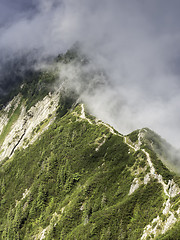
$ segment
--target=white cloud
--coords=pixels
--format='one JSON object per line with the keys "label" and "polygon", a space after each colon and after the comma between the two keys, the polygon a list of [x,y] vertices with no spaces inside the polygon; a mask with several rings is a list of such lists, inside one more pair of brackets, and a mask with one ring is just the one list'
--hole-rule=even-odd
{"label": "white cloud", "polygon": [[[179,5],[179,1],[151,1],[145,1],[135,0],[131,1],[115,0],[102,0],[98,1],[92,0],[69,0],[59,1],[39,0],[35,11],[33,17],[27,18],[23,15],[8,27],[0,28],[0,49],[7,49],[14,53],[29,51],[33,49],[41,50],[41,54],[46,55],[56,55],[60,52],[65,52],[75,41],[81,41],[85,51],[93,60],[95,65],[106,70],[111,86],[101,89],[96,89],[93,96],[88,94],[83,96],[85,100],[94,114],[113,125],[121,132],[129,132],[137,128],[148,126],[159,133],[179,148],[180,136],[179,91],[180,85],[178,67],[179,63],[180,43],[179,14],[177,10]],[[75,80],[77,85],[83,83]]]}

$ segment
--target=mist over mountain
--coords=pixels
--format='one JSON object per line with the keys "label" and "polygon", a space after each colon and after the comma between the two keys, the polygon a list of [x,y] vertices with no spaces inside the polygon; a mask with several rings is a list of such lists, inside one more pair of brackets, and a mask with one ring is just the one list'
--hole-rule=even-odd
{"label": "mist over mountain", "polygon": [[96,96],[97,91],[113,88],[108,80],[107,75],[86,57],[79,53],[75,47],[64,54],[60,54],[53,63],[41,65],[37,64],[31,72],[24,75],[25,77],[10,100],[4,104],[0,112],[0,238],[5,240],[24,239],[59,239],[64,240],[83,239],[140,239],[144,240],[151,239],[166,240],[180,238],[180,178],[177,173],[172,171],[172,165],[179,172],[179,164],[170,154],[170,150],[175,151],[165,140],[148,128],[138,129],[127,135],[123,135],[108,124],[90,114],[89,109],[90,97]]}
{"label": "mist over mountain", "polygon": [[[114,0],[110,2],[106,0],[96,1],[85,1],[79,0],[75,2],[71,0],[63,1],[59,0],[49,1],[32,1],[32,3],[25,3],[19,0],[14,9],[15,3],[9,0],[1,2],[1,29],[0,48],[3,53],[3,60],[9,56],[13,59],[20,58],[30,52],[36,52],[35,57],[39,62],[40,67],[42,58],[56,57],[60,53],[65,53],[76,41],[80,42],[83,53],[91,59],[92,64],[98,68],[103,70],[109,83],[102,88],[95,89],[93,95],[84,95],[85,100],[93,114],[116,127],[120,132],[127,133],[137,128],[148,127],[153,129],[179,149],[180,136],[179,131],[179,122],[180,118],[179,111],[179,90],[180,86],[179,77],[179,54],[180,50],[179,43],[179,1],[174,0],[170,3],[167,1],[159,1],[143,2],[138,0],[127,2]],[[8,84],[1,75],[1,88],[5,90]],[[69,66],[69,72],[73,72],[74,68],[74,63]],[[78,85],[83,83],[75,81]],[[69,78],[73,78],[70,74]]]}
{"label": "mist over mountain", "polygon": [[171,240],[180,239],[180,149],[180,110],[180,73],[179,69],[180,57],[180,32],[179,17],[180,0],[154,0],[149,1],[135,0],[126,1],[122,0],[39,0],[25,1],[1,0],[0,5],[0,240],[44,240],[75,240],[100,240],[128,240]]}
{"label": "mist over mountain", "polygon": [[[124,81],[118,82],[111,65],[106,65],[108,61],[103,62],[95,52],[88,53],[86,48],[82,42],[76,42],[69,50],[55,54],[43,54],[42,49],[11,55],[6,54],[1,61],[0,132],[0,238],[4,240],[25,239],[47,240],[58,239],[62,240],[117,239],[141,240],[154,239],[159,240],[180,239],[180,169],[179,152],[172,147],[166,140],[149,128],[142,128],[126,134],[113,127],[118,126],[125,131],[137,125],[137,120],[131,116],[137,116],[139,107],[141,107],[141,114],[145,114],[142,106],[146,105],[147,115],[142,115],[143,124],[151,109],[145,100],[149,97],[149,105],[152,100],[149,88],[139,80],[135,83],[128,78]],[[106,124],[101,117],[108,120]],[[158,112],[152,112],[154,117]],[[140,101],[137,105],[135,99]]]}

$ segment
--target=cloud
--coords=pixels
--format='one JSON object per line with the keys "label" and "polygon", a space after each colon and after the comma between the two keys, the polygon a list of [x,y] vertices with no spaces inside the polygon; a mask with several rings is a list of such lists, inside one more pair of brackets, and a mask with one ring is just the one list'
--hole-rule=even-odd
{"label": "cloud", "polygon": [[[179,16],[180,1],[176,0],[170,2],[166,0],[153,1],[132,0],[134,1],[112,0],[102,0],[98,1],[92,0],[65,0],[60,1],[41,0],[34,1],[32,7],[22,6],[23,11],[19,9],[13,14],[16,15],[15,21],[8,21],[8,25],[2,22],[0,30],[0,50],[8,52],[12,55],[17,55],[37,49],[40,57],[56,55],[69,49],[76,41],[80,41],[83,47],[83,51],[92,59],[93,63],[97,68],[104,69],[110,83],[95,89],[93,94],[84,93],[82,96],[92,113],[107,122],[111,124],[122,133],[127,133],[135,129],[143,127],[149,127],[156,131],[177,147],[179,147],[180,137],[180,126],[179,128],[180,116],[179,111],[180,105],[179,88],[180,90],[179,70],[180,37]],[[80,75],[82,80],[80,83],[76,78],[76,84],[81,86],[83,80],[84,72]],[[76,74],[72,74],[68,77],[74,79]],[[10,0],[8,6],[12,6]]]}

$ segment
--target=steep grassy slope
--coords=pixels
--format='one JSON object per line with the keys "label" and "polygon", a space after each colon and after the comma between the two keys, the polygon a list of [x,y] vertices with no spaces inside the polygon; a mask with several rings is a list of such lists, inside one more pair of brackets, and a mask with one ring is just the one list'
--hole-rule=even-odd
{"label": "steep grassy slope", "polygon": [[[55,72],[31,72],[19,88],[20,95],[1,111],[0,141],[1,147],[0,154],[1,160],[7,156],[0,164],[0,239],[23,239],[27,240],[34,239],[45,239],[49,240],[56,239],[79,240],[98,239],[127,239],[131,240],[142,239],[179,239],[180,213],[180,179],[175,173],[171,172],[161,160],[169,157],[166,150],[168,145],[156,134],[148,129],[137,130],[127,136],[123,136],[111,127],[85,112],[83,104],[78,103],[79,95],[71,89],[61,88],[61,92],[55,91],[49,92],[50,86],[52,86],[57,76]],[[87,63],[87,59],[78,56],[76,51],[72,50],[63,55],[58,56],[57,61],[66,64],[75,59],[83,64]]]}
{"label": "steep grassy slope", "polygon": [[[140,130],[135,131],[129,135],[129,141],[136,150],[138,152],[140,148],[146,155],[150,157],[149,159],[151,162],[150,166],[153,178],[156,178],[162,185],[164,189],[164,193],[166,197],[166,200],[163,205],[164,207],[163,211],[158,213],[156,218],[152,222],[152,223],[146,226],[144,230],[144,233],[141,239],[155,239],[159,240],[161,239],[172,240],[180,238],[180,232],[179,228],[180,224],[180,188],[179,190],[180,182],[180,177],[170,170],[168,168],[160,159],[166,157],[166,162],[168,159],[169,146],[172,151],[172,147],[159,136],[150,129],[145,128]],[[173,160],[170,157],[169,161]],[[173,185],[175,180],[175,185]]]}
{"label": "steep grassy slope", "polygon": [[[0,209],[1,239],[140,239],[147,224],[151,223],[154,218],[160,213],[161,215],[164,208],[163,204],[166,199],[162,184],[156,179],[151,178],[146,184],[143,183],[145,174],[149,171],[146,160],[146,157],[141,150],[137,151],[133,150],[125,141],[124,137],[114,132],[112,128],[105,124],[88,119],[83,111],[83,105],[77,105],[74,110],[70,110],[62,117],[58,117],[46,132],[42,135],[40,139],[26,149],[16,152],[12,158],[7,161],[0,167],[1,201]],[[130,193],[135,175],[140,181],[138,187]],[[180,200],[177,197],[176,203]],[[138,174],[135,173],[138,168]]]}
{"label": "steep grassy slope", "polygon": [[147,129],[144,140],[146,145],[155,152],[162,162],[166,165],[171,169],[177,173],[180,173],[180,160],[179,162],[180,156],[180,152],[175,149],[161,137],[150,129]]}

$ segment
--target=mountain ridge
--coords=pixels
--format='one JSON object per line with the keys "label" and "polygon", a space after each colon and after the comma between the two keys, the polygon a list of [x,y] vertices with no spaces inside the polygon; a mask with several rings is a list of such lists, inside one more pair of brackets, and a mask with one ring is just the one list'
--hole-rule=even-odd
{"label": "mountain ridge", "polygon": [[[76,139],[77,131],[83,131],[85,135],[86,129],[93,127],[94,130],[94,127],[100,130],[97,130],[97,133],[101,135],[99,137],[96,136],[96,140],[87,142],[88,144],[91,142],[94,150],[89,152],[88,147],[87,147],[88,155],[85,153],[87,157],[89,155],[90,163],[92,161],[95,165],[97,166],[97,169],[100,169],[99,171],[103,172],[104,165],[107,160],[104,163],[103,156],[107,156],[106,151],[108,151],[106,144],[110,145],[107,142],[112,141],[113,138],[114,144],[111,145],[111,150],[109,150],[110,157],[108,161],[112,158],[112,154],[114,152],[115,155],[117,155],[114,160],[116,164],[113,163],[114,170],[116,173],[117,169],[116,168],[119,165],[117,163],[126,156],[131,163],[129,163],[131,165],[126,169],[126,163],[123,168],[125,172],[127,171],[125,178],[123,177],[120,182],[123,184],[130,186],[125,190],[126,194],[124,196],[126,200],[125,201],[129,201],[128,198],[131,198],[131,196],[134,196],[134,193],[137,198],[138,193],[145,190],[141,190],[144,189],[144,186],[154,186],[155,189],[161,189],[160,192],[162,192],[160,195],[165,196],[159,199],[159,197],[156,199],[157,206],[161,203],[161,206],[159,212],[162,212],[162,216],[160,218],[158,214],[153,216],[154,218],[150,218],[152,220],[140,230],[141,236],[135,234],[135,237],[133,238],[128,229],[122,230],[120,227],[122,233],[119,232],[120,239],[146,239],[148,236],[158,236],[159,233],[164,233],[171,229],[171,228],[178,220],[177,216],[179,215],[180,207],[177,210],[172,212],[172,209],[174,207],[174,203],[170,203],[171,199],[177,198],[175,202],[176,205],[178,205],[179,197],[178,197],[179,187],[177,187],[176,183],[171,179],[165,183],[162,176],[155,172],[156,170],[154,169],[153,163],[151,162],[150,153],[141,147],[144,147],[142,141],[143,141],[144,134],[148,129],[141,129],[141,130],[136,131],[137,137],[134,136],[134,133],[124,136],[120,134],[109,125],[88,115],[85,111],[83,103],[76,104],[73,109],[68,110],[67,113],[59,118],[57,116],[48,128],[49,130],[46,130],[52,132],[51,134],[58,128],[60,132],[58,136],[60,137],[60,133],[66,129],[66,126],[71,126],[71,124],[77,124],[73,131],[71,129],[67,136],[69,140],[66,139],[63,140],[64,149],[73,149],[76,148],[74,155],[78,154],[79,148],[76,147],[76,144],[74,145],[72,139]],[[53,234],[52,231],[53,228],[52,222],[54,222],[54,226],[58,226],[61,221],[63,213],[66,215],[63,204],[61,205],[62,207],[57,211],[56,210],[48,216],[51,216],[51,224],[47,226],[40,231],[35,226],[29,231],[37,234],[32,236],[28,235],[27,231],[25,235],[22,235],[21,231],[26,221],[28,222],[28,216],[30,215],[32,219],[32,210],[29,212],[26,220],[18,215],[18,212],[23,208],[27,209],[24,207],[29,204],[32,207],[31,201],[35,201],[36,197],[33,198],[34,200],[31,200],[30,203],[28,199],[33,196],[32,193],[34,191],[28,183],[29,187],[26,186],[22,192],[22,189],[20,190],[21,193],[15,202],[17,203],[14,205],[13,201],[12,204],[13,208],[9,211],[14,212],[15,215],[12,217],[12,220],[10,220],[10,225],[3,231],[2,236],[5,239],[8,237],[9,239],[17,238],[18,239],[58,239],[57,230],[54,230],[56,233]],[[29,148],[36,148],[35,146],[44,139],[43,135],[49,134],[45,132],[42,132],[42,135],[39,135],[39,140],[37,139],[24,149],[15,150],[15,154],[7,160],[1,165],[1,168],[7,168],[5,166],[11,165],[15,161],[18,155],[20,158],[25,159],[30,157],[27,157],[28,155],[32,155],[32,150],[29,150]],[[82,172],[81,173],[75,172],[70,174],[71,181],[67,183],[67,180],[62,180],[65,181],[63,186],[61,186],[63,190],[65,185],[67,189],[65,191],[66,194],[64,196],[68,195],[70,190],[71,195],[72,194],[71,199],[73,195],[77,198],[76,191],[78,192],[83,190],[78,190],[78,187],[73,194],[72,189],[76,188],[76,184],[79,184],[79,182],[82,177],[85,174]],[[41,193],[41,201],[45,203],[41,203],[45,205],[42,209],[47,209],[49,206],[54,204],[48,198],[52,199],[50,193],[44,193],[51,190],[47,190],[48,186],[43,185],[46,184],[46,181],[49,181],[44,179],[43,182],[45,183],[41,186],[42,183],[40,184],[41,187],[39,190],[36,190],[34,194],[36,195]],[[102,230],[100,226],[100,236],[98,232],[94,235],[95,239],[101,237],[104,240],[112,235],[112,238],[116,239],[117,235],[111,230],[112,227],[111,224],[106,232],[105,230]],[[57,156],[55,158],[51,155],[53,153],[53,145],[52,145],[50,153],[52,151],[50,155],[49,155],[50,159],[49,160],[43,160],[42,158],[40,165],[42,169],[41,171],[46,168],[47,174],[50,174],[48,169],[47,163],[50,164],[51,161],[55,161],[56,163],[54,167],[51,166],[52,171],[57,171],[53,168],[57,166],[56,160]],[[67,226],[65,228],[66,229],[63,235],[63,229],[59,232],[60,239],[74,239],[75,236],[77,237],[72,227],[71,227],[71,232],[67,232]],[[81,230],[83,233],[85,231],[85,226],[89,224],[92,213],[86,216],[83,221],[85,223],[82,226],[84,226]],[[101,164],[96,165],[98,162],[95,161],[94,163],[93,156],[95,154],[95,156],[100,153],[100,155],[103,153],[102,157],[100,157]],[[100,203],[102,201],[102,203],[99,205],[104,204],[106,206],[107,196],[104,195],[104,198],[102,194]],[[17,224],[16,219],[20,217],[19,227],[16,226],[17,229],[19,229],[18,231],[17,230],[13,233],[14,227],[11,227]],[[84,212],[85,203],[87,204],[85,198],[79,209],[81,209],[80,212]],[[89,239],[93,237],[89,234],[86,237],[82,237],[79,232],[78,239]],[[45,226],[47,224],[43,223],[42,216],[41,216],[44,213],[40,211],[40,219],[38,221],[42,222],[42,226]],[[62,166],[58,169],[62,173],[58,176],[62,178],[63,175],[62,170],[64,165],[61,162]],[[43,155],[47,159],[48,154],[45,154],[41,148],[38,151],[42,152]],[[95,134],[90,134],[90,132],[86,135],[88,139],[90,137],[91,138]],[[60,123],[58,124],[59,121],[67,121],[65,125]],[[119,145],[119,148],[115,147],[115,146],[119,141],[122,143]],[[126,150],[122,155],[122,146],[124,146]],[[118,189],[116,195],[121,196],[122,194],[119,189],[120,193],[118,193]],[[21,152],[28,151],[29,153],[25,155]],[[65,166],[68,168],[68,165],[71,165],[69,162],[71,158]],[[108,167],[106,171],[110,171],[110,167]],[[5,183],[1,180],[1,186]],[[67,206],[70,204],[71,200],[68,201]],[[57,178],[58,174],[52,175]],[[100,187],[101,184],[97,184],[97,187]],[[166,220],[163,222],[163,215]],[[161,230],[158,230],[158,226],[161,227]],[[118,142],[114,138],[119,138]],[[96,217],[96,211],[93,213]],[[45,164],[44,161],[49,161]],[[104,173],[97,173],[100,175]],[[113,177],[110,178],[112,182]],[[133,211],[129,213],[132,215]],[[41,105],[44,100],[41,101]],[[53,144],[49,142],[49,145]],[[80,170],[81,168],[75,168]],[[96,170],[94,174],[96,176]],[[95,203],[96,201],[95,199],[93,201]],[[7,220],[4,220],[7,224]],[[118,156],[120,153],[121,157]],[[15,168],[13,171],[16,172]],[[45,197],[46,201],[43,200]],[[146,203],[147,199],[144,200]],[[134,142],[132,140],[137,140]],[[99,157],[94,157],[99,159]],[[113,151],[112,148],[115,148]],[[143,161],[146,160],[146,163]],[[34,182],[35,186],[37,185]],[[165,197],[165,200],[162,199]],[[82,136],[80,138],[82,140]],[[92,152],[94,152],[92,156]],[[111,210],[111,206],[109,206]],[[176,217],[174,215],[177,214]],[[7,218],[9,218],[7,214]],[[156,222],[156,226],[154,227]],[[8,235],[8,231],[10,235]],[[83,130],[84,127],[86,128]],[[43,148],[44,144],[42,145]],[[77,165],[78,161],[76,162]],[[83,166],[85,167],[84,163]],[[109,212],[110,215],[111,211]],[[96,223],[97,219],[95,220]],[[50,98],[47,99],[50,100]],[[121,173],[123,175],[123,172]],[[108,191],[110,191],[111,188]],[[46,191],[43,188],[46,189]],[[153,195],[151,197],[154,197]]]}
{"label": "mountain ridge", "polygon": [[[143,239],[179,239],[180,213],[180,177],[166,166],[166,161],[172,160],[167,150],[169,146],[162,138],[148,128],[139,129],[127,135],[121,134],[108,124],[91,115],[78,93],[71,88],[71,82],[66,87],[62,78],[60,84],[56,84],[57,72],[51,69],[47,71],[41,71],[28,77],[19,88],[19,92],[10,102],[3,106],[0,112],[0,192],[0,233],[1,239],[69,239]],[[66,57],[59,56],[59,60],[65,64],[77,57],[69,51]],[[100,83],[95,81],[95,85]]]}

